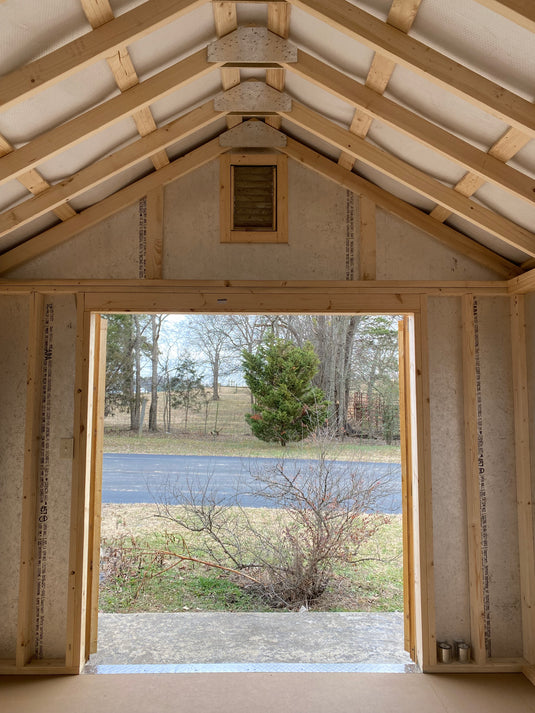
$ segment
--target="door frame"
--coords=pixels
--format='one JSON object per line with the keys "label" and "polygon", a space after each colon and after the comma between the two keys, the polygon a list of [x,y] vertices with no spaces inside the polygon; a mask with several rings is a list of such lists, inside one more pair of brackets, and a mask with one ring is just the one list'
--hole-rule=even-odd
{"label": "door frame", "polygon": [[413,292],[402,294],[362,291],[357,285],[320,283],[208,283],[184,282],[165,288],[118,288],[115,292],[90,291],[77,294],[78,308],[74,433],[81,434],[75,441],[71,530],[66,667],[82,671],[96,637],[95,608],[95,572],[98,580],[98,568],[92,567],[98,556],[99,514],[95,506],[99,483],[98,440],[93,430],[98,427],[98,413],[102,413],[99,391],[102,387],[102,350],[100,314],[108,312],[163,313],[211,313],[382,314],[403,315],[405,324],[404,374],[405,396],[411,433],[404,446],[406,481],[409,485],[404,496],[404,538],[409,549],[403,554],[410,564],[404,596],[407,601],[408,643],[414,658],[423,671],[436,664],[433,568],[429,410],[429,384],[427,358],[427,297]]}

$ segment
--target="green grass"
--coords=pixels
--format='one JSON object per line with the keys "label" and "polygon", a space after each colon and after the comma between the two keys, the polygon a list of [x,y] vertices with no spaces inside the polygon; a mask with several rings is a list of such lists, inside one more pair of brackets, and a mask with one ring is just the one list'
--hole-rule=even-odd
{"label": "green grass", "polygon": [[[144,433],[141,437],[129,431],[105,431],[103,448],[105,453],[130,453],[153,454],[239,456],[247,457],[302,458],[318,458],[319,446],[311,441],[290,444],[284,448],[276,444],[262,442],[252,436],[243,436],[239,439],[220,437],[206,437],[190,434],[181,435],[157,433]],[[329,448],[329,455],[340,460],[348,460],[399,463],[400,459],[400,445],[370,444],[357,439],[346,439],[345,441],[333,443]]]}
{"label": "green grass", "polygon": [[[181,561],[166,555],[158,557],[151,553],[161,550],[199,556],[201,543],[200,536],[182,531],[179,527],[170,523],[167,530],[162,530],[162,520],[154,517],[154,507],[145,505],[104,505],[103,510],[103,548],[111,555],[103,568],[104,578],[101,583],[99,604],[101,611],[125,613],[130,612],[227,611],[271,611],[261,599],[250,592],[235,575],[197,563]],[[310,608],[320,611],[398,611],[403,610],[402,565],[402,537],[400,516],[388,516],[373,538],[360,550],[359,561],[338,568],[327,591]],[[272,517],[270,510],[248,510],[248,514],[266,527]],[[176,562],[173,568],[163,571]]]}
{"label": "green grass", "polygon": [[[221,387],[221,398],[218,402],[209,401],[201,409],[189,413],[187,431],[184,430],[184,413],[179,408],[173,412],[170,433],[163,432],[160,416],[159,423],[160,432],[152,433],[144,430],[142,436],[129,430],[127,414],[119,413],[105,419],[104,451],[110,453],[129,453],[263,457],[317,458],[319,447],[312,439],[299,443],[292,443],[284,448],[277,444],[265,443],[252,436],[244,416],[251,408],[249,392],[246,387]],[[342,441],[333,441],[328,448],[330,456],[345,460],[356,460],[382,462],[400,462],[400,444],[388,445],[376,441],[349,437]],[[159,410],[163,405],[163,394],[159,401]]]}

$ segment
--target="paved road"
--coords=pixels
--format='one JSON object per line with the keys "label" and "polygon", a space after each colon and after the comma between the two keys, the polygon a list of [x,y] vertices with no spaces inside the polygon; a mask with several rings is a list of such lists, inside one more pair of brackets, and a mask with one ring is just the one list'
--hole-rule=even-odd
{"label": "paved road", "polygon": [[[251,475],[265,468],[272,468],[281,461],[271,458],[245,458],[237,457],[134,454],[103,454],[103,503],[184,502],[184,491],[198,500],[204,492],[217,493],[217,498],[230,504],[240,491],[239,502],[246,507],[276,507],[272,501],[250,493],[253,481]],[[346,478],[351,471],[362,475],[371,481],[381,479],[381,490],[387,490],[379,500],[377,510],[387,513],[401,513],[401,477],[399,464],[350,462],[339,461],[332,464],[333,470]],[[288,459],[286,463],[291,473],[314,462]]]}

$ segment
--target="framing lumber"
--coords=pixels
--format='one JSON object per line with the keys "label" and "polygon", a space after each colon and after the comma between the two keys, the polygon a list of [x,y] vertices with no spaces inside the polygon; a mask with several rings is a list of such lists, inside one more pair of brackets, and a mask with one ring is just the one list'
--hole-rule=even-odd
{"label": "framing lumber", "polygon": [[[119,89],[123,92],[140,82],[127,48],[123,47],[118,49],[112,57],[106,59]],[[114,15],[108,0],[80,0],[86,17],[94,29],[114,19]],[[154,131],[157,127],[149,106],[133,112],[132,116],[141,137]],[[151,161],[156,169],[160,168],[169,163],[169,158],[164,150],[151,157]]]}
{"label": "framing lumber", "polygon": [[[238,26],[237,21],[237,11],[235,2],[222,2],[218,1],[212,3],[214,20],[217,37],[220,38],[236,30]],[[239,84],[241,80],[240,71],[239,67],[221,67],[221,81],[223,92]],[[242,118],[238,116],[227,116],[226,122],[229,129],[241,123]]]}
{"label": "framing lumber", "polygon": [[51,158],[60,152],[81,142],[99,131],[131,114],[137,109],[148,105],[157,99],[166,96],[192,81],[218,68],[219,64],[206,62],[206,49],[202,49],[183,60],[116,97],[61,125],[54,128],[0,159],[0,185]]}
{"label": "framing lumber", "polygon": [[32,294],[36,292],[43,294],[75,294],[83,292],[86,296],[114,292],[144,294],[149,294],[151,299],[156,294],[170,294],[188,293],[194,290],[217,295],[238,293],[248,290],[260,295],[298,292],[302,294],[322,294],[328,290],[331,294],[372,295],[379,295],[382,299],[388,296],[410,295],[459,296],[466,294],[491,296],[507,298],[511,296],[507,288],[508,282],[501,280],[488,281],[384,280],[375,281],[319,280],[286,281],[280,280],[251,281],[247,280],[185,280],[169,279],[149,281],[141,278],[125,279],[57,279],[47,280],[0,278],[0,294]]}
{"label": "framing lumber", "polygon": [[531,0],[475,0],[479,3],[496,13],[501,15],[507,19],[532,32],[535,32],[535,8]]}
{"label": "framing lumber", "polygon": [[535,685],[535,666],[527,666],[522,669],[523,673],[530,682],[534,685]]}
{"label": "framing lumber", "polygon": [[[31,170],[18,176],[18,180],[31,194],[38,195],[45,191],[50,187],[50,183],[35,169]],[[54,212],[61,220],[65,220],[75,215],[76,211],[66,203],[55,207]],[[5,155],[14,151],[14,147],[0,134],[0,158]]]}
{"label": "framing lumber", "polygon": [[88,562],[88,599],[85,642],[86,646],[85,659],[89,658],[90,654],[97,652],[98,634],[98,612],[100,561],[101,522],[102,500],[102,464],[104,421],[104,411],[106,368],[107,320],[95,314],[94,348],[93,379],[93,405],[91,439],[90,499],[89,506],[89,531],[88,535],[90,552]]}
{"label": "framing lumber", "polygon": [[416,657],[424,672],[436,663],[435,604],[434,585],[433,526],[431,467],[431,452],[428,345],[428,319],[427,296],[420,296],[420,309],[414,313],[410,331],[411,353],[411,432],[416,436],[412,441],[412,497],[416,507],[413,508],[414,564],[415,589],[414,614],[416,621],[416,637],[415,641]]}
{"label": "framing lumber", "polygon": [[202,105],[146,136],[83,169],[72,176],[50,187],[38,195],[0,214],[0,237],[14,229],[26,224],[88,190],[136,164],[152,155],[157,151],[173,144],[223,117],[224,113],[213,109],[213,101],[209,101]]}
{"label": "framing lumber", "polygon": [[398,324],[399,385],[400,421],[400,442],[401,456],[403,513],[402,526],[403,551],[404,627],[404,647],[414,661],[416,656],[415,646],[416,636],[416,625],[414,608],[415,598],[415,586],[414,549],[413,544],[414,534],[412,487],[412,446],[413,438],[411,429],[412,425],[411,392],[410,384],[411,380],[411,355],[409,325],[409,317],[405,316]]}
{"label": "framing lumber", "polygon": [[95,355],[95,344],[94,333],[96,321],[95,317],[85,310],[85,295],[77,295],[77,323],[75,365],[75,388],[74,419],[75,429],[69,548],[69,575],[68,580],[66,650],[65,667],[80,671],[85,661],[87,627],[86,620],[88,603],[89,539],[90,478],[88,471],[92,443],[91,434],[92,429],[93,387],[94,374],[91,368]]}
{"label": "framing lumber", "polygon": [[[361,195],[365,195],[382,208],[402,219],[469,258],[507,278],[515,277],[523,271],[518,266],[455,230],[434,220],[430,216],[361,177],[340,167],[335,163],[293,139],[288,138],[287,146],[277,149],[292,158],[329,179]],[[0,273],[2,259],[0,255]]]}
{"label": "framing lumber", "polygon": [[376,280],[376,208],[375,203],[365,196],[360,195],[360,275],[362,280]]}
{"label": "framing lumber", "polygon": [[293,100],[291,111],[279,111],[281,115],[290,121],[376,169],[399,182],[436,202],[503,241],[535,257],[535,235],[491,210],[472,201],[404,161],[382,150],[303,105]]}
{"label": "framing lumber", "polygon": [[[268,3],[268,29],[283,39],[287,39],[289,35],[291,6],[289,3]],[[266,83],[270,86],[282,92],[285,88],[286,70],[283,68],[266,68]],[[268,116],[265,120],[267,124],[276,129],[280,129],[282,119],[278,116]]]}
{"label": "framing lumber", "polygon": [[477,417],[476,386],[475,334],[474,321],[474,297],[466,294],[462,299],[463,378],[466,494],[467,513],[470,608],[470,625],[472,656],[476,664],[481,665],[487,663],[485,644],[485,614],[483,594],[482,542],[480,512]]}
{"label": "framing lumber", "polygon": [[531,269],[530,271],[509,280],[508,285],[508,289],[511,294],[523,294],[533,292],[535,292],[535,269]]}
{"label": "framing lumber", "polygon": [[292,4],[328,24],[337,30],[353,38],[395,62],[413,71],[468,102],[497,117],[506,123],[528,133],[531,137],[535,137],[535,117],[532,104],[521,97],[509,91],[395,28],[385,23],[345,0],[291,0]]}
{"label": "framing lumber", "polygon": [[[529,141],[529,137],[513,129],[509,130],[496,145],[498,150],[487,153],[385,97],[299,49],[297,63],[283,65],[290,71],[305,79],[363,111],[367,115],[397,130],[459,164],[482,179],[524,200],[531,202],[535,200],[535,180],[504,163]],[[504,155],[505,145],[509,151]]]}
{"label": "framing lumber", "polygon": [[164,193],[163,186],[161,185],[147,193],[147,225],[146,248],[145,278],[150,280],[157,279],[162,279],[162,261],[164,229]]}
{"label": "framing lumber", "polygon": [[214,139],[173,162],[126,187],[79,213],[75,217],[48,230],[12,249],[0,256],[0,274],[14,268],[70,239],[82,231],[100,222],[138,200],[160,185],[164,185],[198,168],[222,154],[227,150],[220,146],[218,139]]}
{"label": "framing lumber", "polygon": [[[387,19],[387,23],[406,33],[411,29],[422,0],[393,0]],[[380,94],[384,93],[396,65],[389,59],[375,52],[366,81],[366,86]],[[372,117],[359,109],[356,109],[349,130],[364,139],[367,134],[372,122]],[[343,152],[340,156],[338,164],[351,171],[354,164],[354,158],[350,155]]]}
{"label": "framing lumber", "polygon": [[277,314],[293,311],[297,313],[340,312],[374,314],[395,314],[412,313],[419,308],[420,296],[412,294],[372,294],[354,292],[346,288],[334,293],[328,288],[324,289],[296,290],[291,294],[284,287],[277,291],[247,288],[226,290],[224,285],[217,290],[205,290],[201,287],[185,289],[181,291],[152,292],[134,291],[122,292],[112,289],[108,292],[85,294],[87,308],[99,312],[145,312],[149,311],[157,313],[171,312],[188,313],[194,312],[207,313],[256,313]]}
{"label": "framing lumber", "polygon": [[68,77],[87,66],[112,55],[119,49],[141,38],[202,5],[207,0],[148,0],[148,1],[115,19],[108,22],[45,56],[0,78],[0,110],[4,111],[40,91]]}
{"label": "framing lumber", "polygon": [[[503,163],[509,160],[530,141],[530,137],[514,128],[509,128],[488,151],[487,155]],[[485,182],[484,177],[471,170],[454,186],[455,190],[468,197],[474,194]],[[432,217],[442,222],[448,218],[450,213],[447,209],[442,206],[437,206],[431,213]],[[499,185],[499,187],[508,187]]]}
{"label": "framing lumber", "polygon": [[44,309],[44,295],[35,293],[30,300],[26,405],[26,423],[23,478],[22,487],[21,546],[20,559],[18,613],[18,627],[16,661],[18,667],[27,666],[35,652],[32,638],[34,614],[33,610],[35,573],[37,500],[41,441],[40,405],[41,395],[42,353],[42,324]]}
{"label": "framing lumber", "polygon": [[535,664],[535,550],[531,472],[530,433],[530,420],[528,390],[528,373],[526,343],[526,315],[523,295],[517,295],[511,298],[511,339],[514,404],[515,452],[519,542],[521,597],[523,655],[528,663]]}

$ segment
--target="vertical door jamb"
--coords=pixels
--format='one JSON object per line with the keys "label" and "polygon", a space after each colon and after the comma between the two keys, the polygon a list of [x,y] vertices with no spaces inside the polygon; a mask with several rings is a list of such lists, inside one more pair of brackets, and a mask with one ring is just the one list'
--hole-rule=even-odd
{"label": "vertical door jamb", "polygon": [[94,357],[93,364],[89,366],[93,371],[93,405],[91,423],[90,489],[89,520],[88,594],[88,601],[86,627],[85,658],[89,659],[90,654],[97,652],[100,544],[101,526],[102,486],[102,455],[103,441],[106,362],[107,320],[99,315],[94,315],[94,347],[93,351]]}

